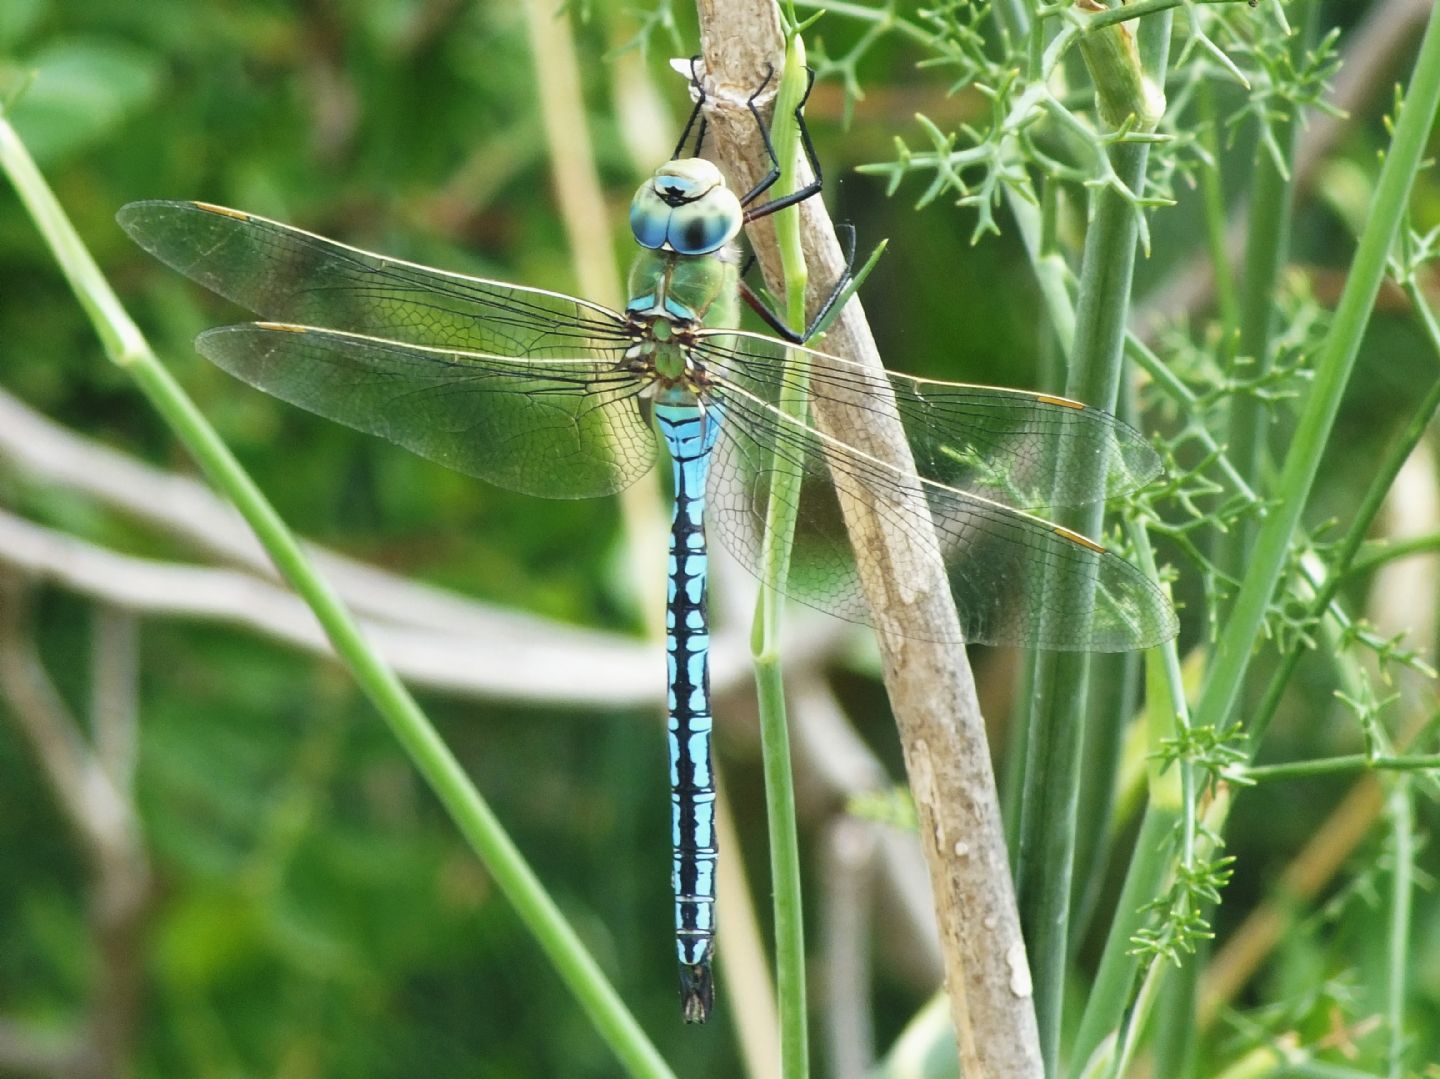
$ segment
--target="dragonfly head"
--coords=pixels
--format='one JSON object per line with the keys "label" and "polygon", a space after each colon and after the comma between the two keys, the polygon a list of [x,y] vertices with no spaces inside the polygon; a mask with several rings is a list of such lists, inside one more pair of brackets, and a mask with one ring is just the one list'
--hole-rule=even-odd
{"label": "dragonfly head", "polygon": [[631,203],[630,220],[636,241],[646,248],[694,256],[711,254],[721,249],[737,235],[743,223],[743,212],[738,198],[728,188],[718,168],[711,162],[698,158],[674,159],[661,166],[638,190]]}

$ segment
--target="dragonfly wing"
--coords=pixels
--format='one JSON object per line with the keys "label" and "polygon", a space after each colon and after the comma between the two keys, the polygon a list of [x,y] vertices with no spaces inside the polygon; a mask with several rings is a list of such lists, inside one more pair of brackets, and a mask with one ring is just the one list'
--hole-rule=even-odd
{"label": "dragonfly wing", "polygon": [[417,345],[515,357],[616,359],[628,343],[621,316],[603,306],[560,294],[431,268],[367,252],[255,215],[197,202],[145,201],[123,206],[116,219],[138,244],[167,264],[211,290],[270,320],[331,328]]}
{"label": "dragonfly wing", "polygon": [[392,441],[438,463],[513,490],[546,497],[591,497],[621,490],[650,469],[656,454],[654,436],[638,410],[639,382],[609,363],[586,358],[527,360],[455,350],[428,348],[337,331],[259,322],[207,331],[196,340],[199,351],[219,366],[257,388],[320,415]]}
{"label": "dragonfly wing", "polygon": [[[872,622],[841,511],[841,495],[917,539],[917,549],[942,560],[956,603],[965,642],[1021,645],[1060,650],[1119,651],[1148,647],[1174,636],[1179,628],[1172,608],[1157,587],[1127,561],[1071,531],[968,492],[904,474],[781,413],[737,384],[724,382],[713,392],[724,413],[709,494],[709,518],[721,541],[762,579],[765,517],[779,458],[803,477],[793,502],[798,521],[792,565],[785,581],[766,582],[802,602],[856,622]],[[902,507],[912,498],[923,498],[931,520],[916,517]],[[932,567],[896,567],[899,580],[924,577]]]}
{"label": "dragonfly wing", "polygon": [[764,402],[774,402],[783,384],[804,384],[823,412],[826,405],[859,407],[884,395],[892,399],[903,423],[918,473],[929,481],[1024,510],[1039,512],[1107,500],[1143,486],[1162,471],[1159,456],[1136,430],[1105,412],[1065,398],[1019,390],[921,379],[900,374],[882,373],[822,352],[789,346],[773,338],[737,331],[706,334],[698,350],[731,381]]}

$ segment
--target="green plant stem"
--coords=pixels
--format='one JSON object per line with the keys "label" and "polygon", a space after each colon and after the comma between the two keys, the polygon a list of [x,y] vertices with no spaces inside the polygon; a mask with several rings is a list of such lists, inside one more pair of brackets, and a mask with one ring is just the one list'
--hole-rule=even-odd
{"label": "green plant stem", "polygon": [[[780,1015],[782,1075],[789,1079],[802,1079],[809,1074],[804,934],[798,839],[786,709],[780,658],[781,593],[765,585],[760,591],[752,634],[752,651],[757,687],[775,919],[777,986]],[[783,581],[788,574],[801,480],[798,464],[778,451],[772,463],[765,536],[764,581]],[[793,115],[802,98],[807,78],[802,39],[792,31],[787,40],[786,61],[775,101],[772,140],[783,173],[775,188],[776,197],[797,189],[798,130]],[[801,246],[798,213],[792,207],[774,215],[778,246],[785,279],[788,322],[802,328],[806,322],[805,296],[808,275]],[[777,407],[802,422],[807,414],[807,385],[793,375],[785,380]]]}
{"label": "green plant stem", "polygon": [[1387,256],[1403,218],[1408,196],[1440,103],[1440,7],[1430,13],[1406,99],[1396,121],[1391,145],[1382,167],[1373,203],[1334,317],[1318,358],[1313,384],[1290,444],[1276,492],[1276,503],[1262,525],[1228,621],[1223,628],[1195,715],[1196,725],[1217,726],[1230,718],[1258,641],[1268,605],[1285,568],[1288,551],[1310,493],[1384,275]]}
{"label": "green plant stem", "polygon": [[1068,1074],[1086,1074],[1086,1065],[1112,1032],[1121,1025],[1140,962],[1131,952],[1131,940],[1143,924],[1146,905],[1163,892],[1166,874],[1173,861],[1183,810],[1177,798],[1174,803],[1151,801],[1146,808],[1113,919],[1101,955],[1101,959],[1071,1051]]}
{"label": "green plant stem", "polygon": [[[1087,665],[1082,654],[1038,658],[1032,707],[1017,883],[1033,976],[1042,1050],[1050,1070],[1058,1071],[1060,1022],[1070,915],[1068,908],[1077,822],[1075,816],[1083,733]],[[1138,208],[1115,188],[1097,191],[1081,264],[1067,395],[1113,410],[1117,397],[1139,228]],[[1151,86],[1164,86],[1170,27],[1168,14],[1141,24],[1136,44],[1139,60]],[[1141,835],[1156,860],[1151,874],[1130,876],[1122,902],[1133,901],[1135,911],[1159,893],[1168,859],[1159,855],[1169,833]],[[1142,191],[1148,152],[1147,143],[1120,143],[1110,147],[1111,165],[1120,183],[1130,192]],[[1134,977],[1134,963],[1114,972],[1106,987],[1116,1008],[1103,1030],[1115,1030]],[[1104,507],[1096,506],[1066,522],[1082,531],[1097,532]],[[1125,955],[1133,928],[1117,941],[1113,929],[1104,956]],[[1153,827],[1174,828],[1175,814],[1146,814]],[[1103,1031],[1091,1043],[1099,1046]]]}
{"label": "green plant stem", "polygon": [[1440,770],[1440,755],[1424,755],[1393,757],[1377,757],[1364,754],[1353,754],[1313,760],[1287,762],[1278,764],[1247,767],[1241,774],[1246,781],[1264,781],[1287,780],[1370,771],[1419,771]]}
{"label": "green plant stem", "polygon": [[[1149,863],[1153,875],[1136,877],[1134,882],[1157,895],[1177,866],[1189,870],[1197,861],[1197,837],[1195,777],[1193,765],[1183,757],[1176,766],[1164,766],[1158,748],[1182,736],[1190,724],[1177,644],[1172,639],[1145,655],[1147,743],[1151,750],[1147,765],[1148,808],[1156,813],[1145,818],[1155,826],[1170,828],[1171,843],[1178,836],[1178,846],[1157,846]],[[1132,959],[1130,943],[1139,924],[1126,925],[1124,938],[1108,940],[1090,1002],[1105,1001],[1112,1007],[1106,1019],[1118,1025],[1088,1034],[1085,1024],[1092,1014],[1087,1006],[1079,1041],[1072,1057],[1072,1070],[1079,1071],[1080,1061],[1096,1071],[1120,1076],[1146,1028],[1153,1008],[1169,1005],[1162,1017],[1178,1030],[1194,1028],[1190,1017],[1176,1015],[1176,1008],[1194,1003],[1194,987],[1166,978],[1166,960],[1152,956],[1127,1013],[1128,995],[1137,968],[1126,967],[1124,960]],[[1158,575],[1153,552],[1145,528],[1133,523],[1130,529],[1137,565],[1154,580]],[[1156,1046],[1158,1057],[1177,1070],[1194,1047],[1194,1037],[1173,1037]],[[1093,1060],[1094,1050],[1103,1044],[1110,1048],[1109,1056]],[[1114,1028],[1119,1036],[1108,1040],[1102,1035]],[[1122,895],[1120,910],[1143,910],[1122,905],[1129,901]],[[1127,878],[1126,895],[1131,894],[1131,880]],[[1173,857],[1159,857],[1173,850]],[[1146,842],[1143,827],[1140,842]]]}
{"label": "green plant stem", "polygon": [[1120,773],[1127,729],[1137,710],[1143,657],[1140,653],[1109,653],[1095,658],[1085,707],[1088,717],[1085,752],[1087,757],[1078,788],[1076,820],[1108,823],[1102,826],[1077,830],[1075,860],[1077,869],[1072,878],[1070,951],[1069,960],[1073,960],[1107,883],[1103,869],[1108,863],[1116,830],[1110,827],[1117,793],[1115,777]]}
{"label": "green plant stem", "polygon": [[[1154,1075],[1191,1076],[1194,1071],[1187,1071],[1188,1063],[1195,1053],[1200,1033],[1194,1020],[1196,1003],[1197,979],[1170,976],[1159,984],[1155,1006],[1155,1029],[1152,1044],[1154,1052]],[[1204,969],[1210,949],[1202,947],[1186,963]],[[1153,966],[1148,978],[1156,976],[1157,972]]]}
{"label": "green plant stem", "polygon": [[1411,931],[1413,901],[1415,844],[1412,784],[1403,778],[1394,784],[1387,800],[1393,840],[1393,868],[1388,930],[1386,1005],[1388,1045],[1388,1079],[1400,1079],[1403,1072],[1405,1055],[1404,1016],[1406,973],[1410,963],[1409,946]]}
{"label": "green plant stem", "polygon": [[329,584],[314,570],[296,539],[202,414],[157,358],[114,294],[8,122],[0,116],[0,162],[63,270],[110,358],[132,378],[217,487],[231,500],[259,539],[279,571],[312,609],[338,654],[556,968],[630,1075],[663,1077],[673,1075],[634,1020],[457,761],[393,671],[378,656]]}
{"label": "green plant stem", "polygon": [[[1069,913],[1080,767],[1083,751],[1088,659],[1082,652],[1037,655],[1017,871],[1017,890],[1034,983],[1043,1058],[1053,1069],[1058,1058],[1062,996],[1068,946]],[[1076,331],[1065,395],[1112,411],[1118,396],[1120,364],[1138,235],[1136,208],[1118,192],[1107,187],[1096,195],[1095,209],[1086,238],[1076,311]],[[1123,143],[1112,147],[1112,162],[1122,182],[1132,191],[1141,190],[1149,145]],[[1062,522],[1092,536],[1099,531],[1104,507],[1097,504]]]}
{"label": "green plant stem", "polygon": [[1093,30],[1138,18],[1147,15],[1168,11],[1189,2],[1199,4],[1212,4],[1245,3],[1249,0],[1133,0],[1103,12],[1098,12],[1084,17],[1086,30]]}
{"label": "green plant stem", "polygon": [[1432,553],[1440,549],[1440,533],[1432,533],[1397,541],[1385,540],[1374,544],[1373,548],[1356,557],[1338,580],[1342,581],[1363,576],[1387,564],[1419,554]]}
{"label": "green plant stem", "polygon": [[997,0],[993,8],[994,18],[1001,31],[1015,41],[1019,41],[1025,38],[1031,33],[1032,25],[1029,9],[1024,0]]}
{"label": "green plant stem", "polygon": [[[1127,733],[1140,710],[1147,658],[1160,652],[1155,649],[1148,653],[1131,652],[1093,656],[1087,710],[1086,758],[1079,780],[1076,821],[1108,822],[1103,827],[1077,828],[1071,904],[1070,961],[1074,961],[1108,884],[1103,868],[1110,863],[1117,831],[1112,823],[1119,787],[1116,777],[1123,771]],[[1133,380],[1122,383],[1116,416],[1132,424],[1138,419],[1138,402]],[[1155,580],[1154,559],[1145,530],[1137,524],[1129,529],[1148,561],[1136,561],[1143,573]]]}
{"label": "green plant stem", "polygon": [[873,7],[847,0],[793,0],[794,6],[802,9],[823,11],[827,13],[879,25],[887,29],[893,29],[901,35],[921,45],[929,45],[934,43],[934,33],[917,23],[897,15],[892,5]]}

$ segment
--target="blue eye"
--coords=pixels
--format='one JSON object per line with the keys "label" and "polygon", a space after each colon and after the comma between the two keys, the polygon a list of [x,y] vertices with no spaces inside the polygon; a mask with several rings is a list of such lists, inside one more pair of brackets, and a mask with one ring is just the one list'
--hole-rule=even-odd
{"label": "blue eye", "polygon": [[722,213],[701,211],[698,206],[675,210],[671,216],[668,237],[671,247],[680,254],[693,255],[708,254],[722,247],[733,235],[726,216]]}
{"label": "blue eye", "polygon": [[646,186],[637,191],[630,208],[630,223],[634,237],[641,246],[654,250],[662,248],[666,242],[671,209]]}

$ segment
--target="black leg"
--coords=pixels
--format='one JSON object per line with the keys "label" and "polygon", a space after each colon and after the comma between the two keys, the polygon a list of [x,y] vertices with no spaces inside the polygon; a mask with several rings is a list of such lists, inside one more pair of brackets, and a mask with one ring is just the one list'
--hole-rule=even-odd
{"label": "black leg", "polygon": [[792,344],[801,344],[805,339],[804,335],[792,330],[786,323],[743,279],[739,284],[741,298],[766,324],[777,336]]}
{"label": "black leg", "polygon": [[855,230],[848,222],[837,227],[845,232],[846,265],[823,303],[802,332],[796,332],[742,279],[754,260],[753,254],[742,271],[739,286],[742,299],[779,337],[793,344],[802,344],[813,337],[817,329],[828,317],[833,307],[845,292],[851,281],[855,255]]}
{"label": "black leg", "polygon": [[[821,167],[803,115],[804,107],[813,88],[815,71],[807,67],[808,82],[804,95],[794,111],[794,117],[800,136],[803,151],[815,177],[810,184],[781,198],[772,200],[757,208],[746,211],[745,219],[747,223],[764,217],[809,198],[822,189],[823,180]],[[771,187],[779,178],[781,169],[768,129],[759,114],[754,102],[769,80],[768,74],[766,81],[747,103],[760,131],[767,152],[772,162],[772,167],[756,186],[742,198],[741,202],[744,207]]]}
{"label": "black leg", "polygon": [[757,98],[766,89],[774,74],[773,65],[767,65],[765,78],[745,103],[756,123],[769,158],[772,164],[768,172],[740,201],[743,206],[747,205],[774,184],[779,178],[782,172],[768,129],[755,104]]}
{"label": "black leg", "polygon": [[706,97],[703,85],[698,75],[697,65],[701,55],[697,54],[691,57],[691,83],[695,88],[698,95],[681,135],[672,154],[672,160],[680,158],[698,118],[699,121],[699,133],[697,137],[693,156],[699,156],[706,125],[701,113]]}

